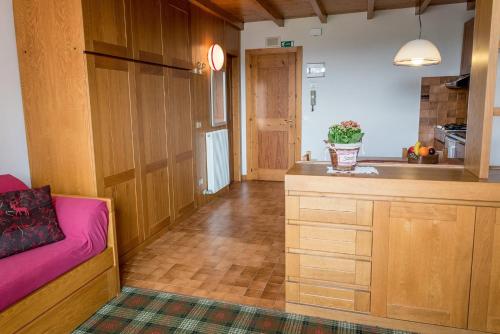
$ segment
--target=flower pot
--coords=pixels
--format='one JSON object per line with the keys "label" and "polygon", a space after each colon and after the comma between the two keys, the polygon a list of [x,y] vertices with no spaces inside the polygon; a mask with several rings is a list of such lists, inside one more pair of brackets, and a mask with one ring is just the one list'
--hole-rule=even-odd
{"label": "flower pot", "polygon": [[331,147],[329,149],[332,165],[334,169],[341,170],[353,170],[357,163],[357,157],[361,146],[361,142],[357,143],[351,144],[331,144]]}

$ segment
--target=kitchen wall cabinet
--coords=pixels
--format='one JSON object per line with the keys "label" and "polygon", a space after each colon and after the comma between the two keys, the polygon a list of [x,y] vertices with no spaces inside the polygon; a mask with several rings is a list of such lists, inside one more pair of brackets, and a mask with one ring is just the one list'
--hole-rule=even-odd
{"label": "kitchen wall cabinet", "polygon": [[463,41],[462,50],[461,65],[460,74],[462,75],[466,74],[470,74],[471,70],[472,62],[473,44],[474,34],[474,23],[476,19],[472,18],[464,24]]}
{"label": "kitchen wall cabinet", "polygon": [[82,0],[84,30],[85,36],[85,50],[97,53],[127,58],[132,58],[133,52],[130,13],[130,4],[129,0]]}
{"label": "kitchen wall cabinet", "polygon": [[134,59],[159,64],[163,64],[165,56],[163,42],[164,19],[163,12],[166,2],[165,0],[131,0],[131,12],[134,49]]}

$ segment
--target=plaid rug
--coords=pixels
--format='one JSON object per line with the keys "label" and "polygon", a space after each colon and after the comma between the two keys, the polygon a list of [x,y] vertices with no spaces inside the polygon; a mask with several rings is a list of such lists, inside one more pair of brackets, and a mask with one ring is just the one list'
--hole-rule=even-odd
{"label": "plaid rug", "polygon": [[370,333],[379,334],[406,333],[404,332],[342,322],[308,317],[294,314],[290,314],[248,306],[229,304],[201,298],[183,296],[175,294],[128,287],[124,287],[121,294],[106,305],[72,333],[77,334],[95,333],[99,334],[116,333],[145,333],[149,334],[172,333],[230,333],[234,334],[253,333],[302,333],[321,334],[325,333],[360,334]]}

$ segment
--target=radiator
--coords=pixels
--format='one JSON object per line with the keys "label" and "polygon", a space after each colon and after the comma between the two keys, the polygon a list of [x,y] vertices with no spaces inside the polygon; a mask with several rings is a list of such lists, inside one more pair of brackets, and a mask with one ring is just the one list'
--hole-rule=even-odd
{"label": "radiator", "polygon": [[226,129],[206,133],[207,169],[207,179],[208,187],[206,192],[210,194],[216,193],[230,183],[229,162],[228,130]]}

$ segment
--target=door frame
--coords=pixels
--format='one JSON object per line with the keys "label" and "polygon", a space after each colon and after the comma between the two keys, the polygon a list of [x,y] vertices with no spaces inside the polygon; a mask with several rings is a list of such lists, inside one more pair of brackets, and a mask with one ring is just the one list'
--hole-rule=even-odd
{"label": "door frame", "polygon": [[303,52],[302,46],[296,46],[298,47],[284,48],[271,48],[249,49],[245,50],[245,58],[246,108],[246,144],[247,172],[246,179],[249,180],[256,179],[256,172],[258,171],[253,169],[254,164],[252,152],[252,144],[251,137],[253,122],[252,118],[254,114],[254,108],[251,89],[251,77],[250,72],[251,56],[263,55],[280,54],[294,53],[296,61],[295,67],[296,75],[295,128],[295,161],[299,160],[301,155],[302,114],[302,74]]}

